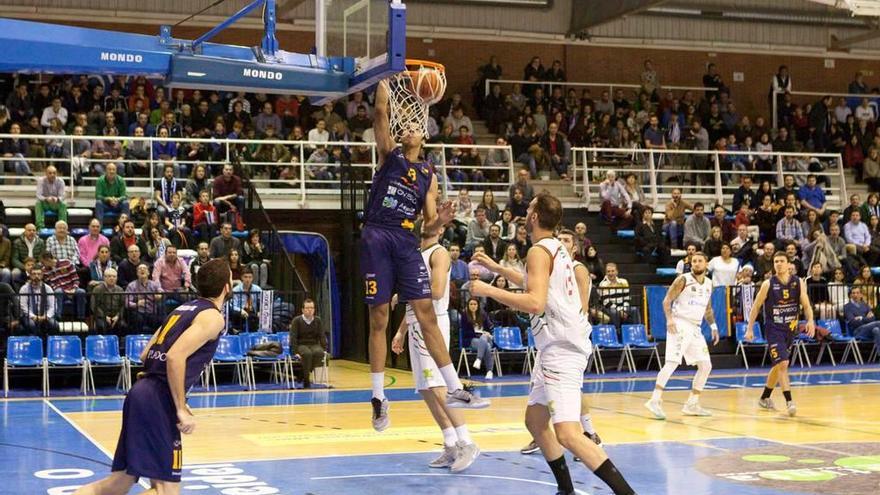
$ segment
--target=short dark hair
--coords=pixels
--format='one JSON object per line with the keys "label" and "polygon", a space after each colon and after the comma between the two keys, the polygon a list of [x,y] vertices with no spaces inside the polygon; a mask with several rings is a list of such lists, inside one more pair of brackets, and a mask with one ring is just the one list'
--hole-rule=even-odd
{"label": "short dark hair", "polygon": [[562,219],[563,209],[560,201],[547,191],[543,191],[535,196],[535,203],[533,211],[538,217],[538,224],[541,228],[552,231],[559,225]]}
{"label": "short dark hair", "polygon": [[697,202],[693,204],[693,208],[694,212],[697,208],[704,208],[705,210],[705,206],[704,204],[700,202]]}
{"label": "short dark hair", "polygon": [[305,298],[302,304],[303,308],[306,304],[310,303],[314,305],[315,305],[315,301],[311,298],[307,297],[308,298]]}
{"label": "short dark hair", "polygon": [[252,269],[248,266],[243,266],[240,273],[240,276],[248,275],[252,275],[254,274]]}
{"label": "short dark hair", "polygon": [[201,266],[197,273],[197,285],[200,295],[207,298],[214,298],[220,296],[226,286],[230,283],[231,271],[229,264],[225,259],[217,258],[209,261]]}
{"label": "short dark hair", "polygon": [[704,258],[708,263],[709,259],[708,255],[701,251],[698,251],[691,256],[691,260],[696,256],[700,256]]}
{"label": "short dark hair", "polygon": [[575,232],[570,229],[566,228],[562,228],[558,233],[558,235],[569,235],[573,237],[577,236],[576,235]]}
{"label": "short dark hair", "polygon": [[788,261],[788,255],[786,254],[784,249],[782,250],[778,250],[774,253],[773,257],[774,261],[777,257],[781,257]]}

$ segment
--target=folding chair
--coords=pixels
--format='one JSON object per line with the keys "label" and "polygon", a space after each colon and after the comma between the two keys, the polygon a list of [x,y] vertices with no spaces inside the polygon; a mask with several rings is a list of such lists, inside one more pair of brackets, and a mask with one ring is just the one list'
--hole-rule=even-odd
{"label": "folding chair", "polygon": [[[863,343],[867,343],[872,345],[872,349],[867,360],[867,362],[871,363],[875,361],[880,354],[880,350],[877,345],[872,338],[868,337],[857,338],[853,336],[855,352],[858,352],[857,356],[860,361],[862,361],[858,364],[864,364],[865,361],[862,356],[863,356],[859,344]],[[845,351],[844,360],[847,356],[849,354]],[[852,334],[851,330],[849,333]]]}
{"label": "folding chair", "polygon": [[456,371],[460,376],[460,369],[463,362],[466,369],[467,377],[470,378],[471,374],[469,366],[469,357],[467,352],[470,347],[470,343],[464,343],[463,331],[459,328],[459,339],[460,353]]}
{"label": "folding chair", "polygon": [[531,375],[536,357],[537,355],[537,351],[535,346],[534,337],[531,331],[531,328],[527,328],[527,346],[526,357],[524,365],[523,374],[526,375],[526,374]]}
{"label": "folding chair", "polygon": [[49,381],[49,370],[53,368],[59,369],[68,368],[79,368],[81,371],[81,393],[85,395],[87,392],[87,372],[88,364],[83,355],[82,341],[78,336],[58,335],[53,335],[48,337],[47,341],[46,374],[46,383],[47,387],[46,394],[48,396],[50,392]]}
{"label": "folding chair", "polygon": [[519,327],[496,327],[493,331],[493,336],[497,350],[495,353],[496,367],[499,377],[503,376],[500,364],[500,354],[505,353],[518,354],[522,353],[524,361],[522,369],[526,369],[529,351],[528,347],[523,345],[521,331]]}
{"label": "folding chair", "polygon": [[[285,374],[285,370],[287,359],[283,354],[276,356],[252,356],[246,353],[245,355],[248,369],[250,374],[250,382],[252,391],[256,389],[255,374],[255,363],[271,363],[273,379],[275,383],[280,383],[282,378]],[[280,335],[261,332],[242,333],[245,350],[249,350],[259,344],[270,342],[275,342],[282,346],[283,352],[283,340]],[[293,385],[287,380],[288,389]]]}
{"label": "folding chair", "polygon": [[96,393],[93,371],[94,367],[106,367],[110,368],[119,366],[120,370],[120,375],[117,381],[117,388],[124,388],[124,382],[123,373],[125,369],[125,362],[120,354],[119,341],[118,337],[114,335],[91,335],[86,337],[86,355],[89,379],[87,386],[87,392],[89,383],[93,393]]}
{"label": "folding chair", "polygon": [[662,366],[656,342],[649,342],[644,324],[624,324],[621,329],[624,348],[622,357],[626,357],[630,371],[635,373],[636,369],[633,351],[638,350],[648,351],[649,357],[646,370],[650,369],[650,365],[655,357],[658,364],[658,370]]}
{"label": "folding chair", "polygon": [[[807,346],[810,345],[819,345],[818,341],[799,331],[794,337],[793,346],[793,357],[791,355],[790,366],[794,366],[796,361],[803,368],[805,362],[808,368],[812,368],[812,363],[809,357]],[[806,321],[802,320],[798,322],[798,329],[802,328],[802,326],[806,324]]]}
{"label": "folding chair", "polygon": [[763,348],[764,352],[762,358],[761,366],[764,366],[769,349],[769,344],[763,337],[760,324],[756,321],[753,328],[754,337],[751,342],[745,340],[745,335],[747,326],[747,322],[740,321],[736,323],[735,328],[736,334],[737,346],[735,355],[742,353],[742,357],[744,362],[745,368],[749,370],[749,365],[746,352],[746,348]]}
{"label": "folding chair", "polygon": [[[855,346],[855,339],[850,336],[843,335],[839,321],[835,319],[831,320],[820,320],[816,322],[817,325],[828,329],[829,333],[830,342],[824,342],[820,348],[819,353],[816,359],[817,364],[821,363],[826,350],[833,366],[838,366],[833,353],[832,345],[837,343],[846,344],[845,357],[848,357],[848,351],[851,351],[850,346]],[[858,365],[859,354],[857,350],[853,354]]]}
{"label": "folding chair", "polygon": [[216,366],[221,365],[234,365],[234,378],[237,378],[239,384],[246,388],[250,388],[250,375],[248,371],[247,359],[244,353],[242,341],[240,335],[223,335],[219,337],[218,346],[209,367],[209,381],[213,380],[215,392],[217,390],[216,371]]}
{"label": "folding chair", "polygon": [[148,334],[133,334],[125,337],[124,375],[123,389],[127,391],[131,389],[133,383],[132,376],[132,371],[134,366],[142,366],[143,364],[140,358],[141,354],[148,344],[152,336]]}
{"label": "folding chair", "polygon": [[[595,364],[597,373],[601,374],[605,373],[604,361],[602,355],[602,350],[615,351],[619,351],[623,354],[624,345],[619,342],[616,328],[612,325],[598,325],[594,326],[591,336],[595,358],[596,360]],[[622,356],[618,366],[620,372],[623,360]]]}
{"label": "folding chair", "polygon": [[48,378],[46,362],[44,356],[42,339],[35,336],[11,336],[7,342],[7,355],[4,359],[3,373],[4,389],[4,397],[8,397],[9,383],[9,371],[15,369],[40,369],[42,373],[42,386],[43,396],[47,396],[48,392]]}

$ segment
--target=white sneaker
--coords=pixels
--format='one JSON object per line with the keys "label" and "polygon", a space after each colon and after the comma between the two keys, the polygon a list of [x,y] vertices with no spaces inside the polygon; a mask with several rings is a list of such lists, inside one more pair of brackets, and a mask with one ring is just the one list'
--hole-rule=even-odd
{"label": "white sneaker", "polygon": [[765,399],[763,398],[758,400],[758,406],[763,409],[770,410],[775,410],[775,406],[771,398],[767,398]]}
{"label": "white sneaker", "polygon": [[698,401],[692,402],[687,402],[682,409],[682,413],[687,416],[712,416],[711,411],[702,408]]}
{"label": "white sneaker", "polygon": [[649,400],[644,403],[644,407],[648,409],[654,416],[655,419],[664,420],[667,418],[662,408],[662,400]]}
{"label": "white sneaker", "polygon": [[472,465],[480,453],[479,447],[474,443],[466,444],[460,441],[456,443],[457,451],[457,455],[454,462],[451,467],[450,472],[457,473],[465,470]]}
{"label": "white sneaker", "polygon": [[460,389],[455,391],[447,393],[447,405],[452,408],[473,409],[482,409],[488,407],[490,404],[490,400],[482,398],[465,389]]}
{"label": "white sneaker", "polygon": [[386,430],[390,425],[390,419],[388,415],[389,405],[387,398],[380,400],[375,397],[371,399],[372,408],[373,408],[372,424],[375,431],[380,432]]}
{"label": "white sneaker", "polygon": [[481,363],[482,365],[481,359],[477,358],[474,362],[473,364],[473,368],[479,370],[481,367]]}
{"label": "white sneaker", "polygon": [[446,468],[451,467],[456,460],[458,454],[458,450],[456,446],[444,446],[444,449],[440,456],[435,459],[428,464],[429,468]]}
{"label": "white sneaker", "polygon": [[485,379],[489,380],[493,379],[494,376],[493,371],[491,371],[491,370],[487,372],[485,376]]}
{"label": "white sneaker", "polygon": [[793,417],[796,415],[797,409],[795,404],[793,401],[789,401],[786,403],[787,407],[787,412],[789,416]]}

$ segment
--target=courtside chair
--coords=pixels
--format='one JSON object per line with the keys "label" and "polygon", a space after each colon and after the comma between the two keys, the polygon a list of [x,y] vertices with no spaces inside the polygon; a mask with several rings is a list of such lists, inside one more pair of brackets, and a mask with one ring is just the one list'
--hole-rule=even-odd
{"label": "courtside chair", "polygon": [[500,354],[523,354],[523,369],[526,369],[529,351],[528,347],[523,346],[521,328],[515,327],[497,327],[493,329],[493,336],[495,345],[498,350],[495,354],[496,367],[499,377],[503,376],[500,363]]}
{"label": "courtside chair", "polygon": [[819,320],[815,323],[817,327],[823,327],[829,329],[829,337],[831,340],[820,347],[819,353],[816,359],[817,364],[822,362],[826,349],[833,366],[838,366],[834,356],[832,346],[837,343],[844,344],[848,350],[850,345],[855,343],[852,337],[843,335],[839,320],[833,319],[827,320]]}
{"label": "courtside chair", "polygon": [[13,336],[8,338],[7,347],[7,355],[4,359],[3,373],[4,387],[4,397],[8,396],[9,384],[9,371],[16,369],[40,369],[42,373],[42,386],[43,396],[47,396],[48,386],[48,377],[46,363],[43,352],[43,344],[41,338],[34,336]]}
{"label": "courtside chair", "polygon": [[215,391],[217,390],[216,371],[216,366],[223,365],[230,365],[234,366],[234,376],[237,380],[239,385],[249,388],[250,373],[248,373],[247,360],[244,353],[242,341],[240,335],[220,335],[218,345],[209,367],[210,371],[210,377],[213,381]]}
{"label": "courtside chair", "polygon": [[[601,374],[605,373],[604,361],[602,357],[602,351],[619,351],[623,354],[624,345],[619,342],[616,329],[613,325],[595,325],[591,335],[592,342],[594,346],[594,353],[597,363],[597,372]],[[618,371],[620,371],[623,363],[623,356],[621,356],[618,367]]]}
{"label": "courtside chair", "polygon": [[649,355],[649,359],[647,365],[646,370],[650,369],[651,364],[655,358],[658,364],[659,370],[662,366],[656,343],[648,340],[645,326],[641,324],[624,324],[621,329],[622,331],[622,339],[624,347],[623,352],[628,362],[631,373],[636,370],[633,351],[647,351]]}
{"label": "courtside chair", "polygon": [[[809,356],[807,346],[810,345],[819,345],[818,341],[813,338],[808,337],[805,333],[799,332],[795,334],[793,341],[793,347],[794,355],[791,357],[790,366],[794,366],[796,361],[802,369],[805,363],[807,368],[812,368],[812,363]],[[798,330],[806,324],[806,320],[798,321]]]}
{"label": "courtside chair", "polygon": [[761,363],[761,366],[764,366],[769,349],[769,344],[763,336],[760,324],[756,321],[753,328],[754,337],[751,342],[746,341],[744,337],[747,326],[747,322],[741,321],[735,324],[737,346],[735,355],[742,354],[744,365],[747,370],[749,369],[749,364],[746,350],[749,348],[761,348],[764,350]]}
{"label": "courtside chair", "polygon": [[[91,335],[86,337],[86,355],[89,379],[87,386],[91,385],[92,392],[96,393],[93,371],[95,367],[101,368],[105,367],[110,368],[119,367],[122,376],[125,369],[125,362],[123,358],[120,354],[119,341],[117,335]],[[124,381],[121,376],[117,381],[117,388],[123,388],[120,383]]]}
{"label": "courtside chair", "polygon": [[84,357],[83,351],[82,342],[79,336],[71,335],[52,335],[47,337],[46,376],[47,387],[46,396],[50,394],[49,379],[49,370],[54,369],[81,369],[81,385],[80,390],[84,396],[87,392],[88,363]]}
{"label": "courtside chair", "polygon": [[[865,337],[861,338],[854,338],[855,349],[858,353],[857,355],[859,360],[861,361],[860,364],[864,364],[863,355],[859,346],[860,343],[865,343],[871,345],[871,351],[867,360],[869,363],[873,363],[878,357],[878,354],[880,354],[880,350],[876,344],[871,337]],[[844,360],[847,356],[847,353],[845,351]],[[848,328],[848,333],[852,334],[852,332]]]}
{"label": "courtside chair", "polygon": [[470,378],[471,374],[469,366],[469,361],[468,350],[470,347],[470,343],[465,343],[464,340],[463,331],[459,328],[459,338],[460,354],[457,366],[457,374],[461,375],[460,374],[460,369],[463,363],[464,363],[466,370],[467,377]]}
{"label": "courtside chair", "polygon": [[531,375],[534,366],[534,362],[537,355],[537,351],[535,346],[534,337],[532,333],[531,328],[527,328],[527,346],[526,359],[524,364],[523,375]]}
{"label": "courtside chair", "polygon": [[[245,356],[250,377],[251,390],[256,390],[255,373],[255,363],[272,363],[272,375],[274,383],[280,383],[281,379],[284,375],[284,368],[286,364],[286,358],[281,355],[271,357],[269,356],[252,356],[248,354]],[[276,342],[283,347],[281,335],[262,332],[250,332],[242,334],[243,338],[244,348],[248,350],[252,349],[255,345],[271,342]],[[288,389],[291,385],[288,380]]]}
{"label": "courtside chair", "polygon": [[130,390],[133,384],[132,376],[133,372],[133,367],[139,367],[144,365],[140,357],[143,351],[147,346],[151,338],[150,334],[134,334],[125,336],[125,349],[123,377],[124,382],[123,387],[126,391]]}

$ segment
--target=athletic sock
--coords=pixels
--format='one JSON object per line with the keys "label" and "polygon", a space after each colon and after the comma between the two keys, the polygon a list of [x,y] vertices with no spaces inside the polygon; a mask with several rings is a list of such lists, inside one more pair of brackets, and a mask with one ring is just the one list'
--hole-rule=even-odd
{"label": "athletic sock", "polygon": [[450,427],[441,430],[442,434],[443,434],[444,444],[445,447],[454,447],[457,439],[456,428]]}
{"label": "athletic sock", "polygon": [[773,389],[765,386],[762,394],[761,396],[761,400],[770,398],[771,395],[773,391]]}
{"label": "athletic sock", "polygon": [[630,487],[619,471],[610,459],[606,459],[594,472],[595,475],[604,481],[609,488],[611,488],[615,495],[635,495],[635,491]]}
{"label": "athletic sock", "polygon": [[446,385],[448,390],[452,392],[459,390],[463,388],[462,384],[455,369],[451,363],[439,369]]}
{"label": "athletic sock", "polygon": [[581,423],[583,428],[586,433],[594,435],[595,431],[590,414],[586,414],[581,416]]}
{"label": "athletic sock", "polygon": [[785,397],[786,402],[791,402],[792,400],[791,392],[790,390],[788,391],[783,391],[784,399]]}
{"label": "athletic sock", "polygon": [[457,435],[457,439],[465,444],[472,444],[473,442],[470,435],[469,431],[466,425],[462,425],[454,428],[455,434]]}
{"label": "athletic sock", "polygon": [[372,397],[381,400],[385,400],[384,388],[385,374],[384,372],[372,373],[371,371],[370,375],[372,386]]}
{"label": "athletic sock", "polygon": [[661,400],[663,389],[674,372],[677,368],[678,364],[667,362],[658,373],[654,390],[653,391],[651,400],[656,401]]}
{"label": "athletic sock", "polygon": [[694,404],[699,402],[700,395],[699,394],[695,394],[691,392],[688,397],[686,403],[690,404]]}
{"label": "athletic sock", "polygon": [[574,489],[569,470],[566,464],[565,456],[564,455],[557,459],[552,461],[547,461],[556,480],[558,491],[563,494],[569,494],[574,493]]}

